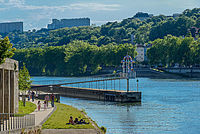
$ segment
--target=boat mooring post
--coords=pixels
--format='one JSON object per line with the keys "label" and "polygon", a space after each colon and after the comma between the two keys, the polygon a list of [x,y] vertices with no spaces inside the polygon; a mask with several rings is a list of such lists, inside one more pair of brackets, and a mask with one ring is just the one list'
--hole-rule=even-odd
{"label": "boat mooring post", "polygon": [[137,78],[137,93],[138,91],[138,84],[139,80]]}

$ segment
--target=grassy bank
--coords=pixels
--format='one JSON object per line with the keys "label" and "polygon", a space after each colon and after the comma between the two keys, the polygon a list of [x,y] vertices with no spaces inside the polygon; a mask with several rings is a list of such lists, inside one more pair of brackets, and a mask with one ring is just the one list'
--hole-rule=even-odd
{"label": "grassy bank", "polygon": [[24,108],[23,103],[20,99],[19,104],[19,109],[17,114],[29,114],[33,112],[34,112],[34,110],[38,107],[36,105],[30,102],[26,101],[26,105]]}
{"label": "grassy bank", "polygon": [[72,115],[73,119],[78,118],[80,121],[80,119],[84,119],[87,122],[89,122],[88,118],[87,118],[77,109],[71,106],[66,105],[64,104],[56,103],[57,108],[56,110],[50,117],[42,126],[43,129],[89,129],[94,128],[91,123],[89,124],[81,124],[71,125],[67,125],[65,124],[69,122],[70,115],[71,117]]}

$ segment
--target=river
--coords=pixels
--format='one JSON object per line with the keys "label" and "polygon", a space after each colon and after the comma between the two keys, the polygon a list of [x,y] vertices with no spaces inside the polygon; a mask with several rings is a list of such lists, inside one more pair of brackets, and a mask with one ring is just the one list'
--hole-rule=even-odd
{"label": "river", "polygon": [[[71,105],[79,109],[84,109],[87,113],[99,126],[103,126],[107,128],[107,134],[130,134],[141,133],[147,134],[151,133],[156,134],[164,133],[177,134],[200,134],[200,81],[190,80],[177,80],[159,79],[139,78],[139,90],[142,91],[142,103],[130,103],[126,104],[113,102],[109,102],[86,100],[77,98],[61,97],[61,103]],[[44,83],[51,82],[51,80],[56,81],[69,81],[67,80],[76,81],[83,78],[74,78],[52,77],[33,77],[32,80],[34,80],[34,84],[41,84],[41,81],[44,81]],[[131,85],[131,90],[136,90],[136,80],[132,80]],[[122,81],[120,85],[124,86],[120,88],[126,89],[125,86],[125,81]],[[116,85],[119,85],[117,82],[116,80]]]}

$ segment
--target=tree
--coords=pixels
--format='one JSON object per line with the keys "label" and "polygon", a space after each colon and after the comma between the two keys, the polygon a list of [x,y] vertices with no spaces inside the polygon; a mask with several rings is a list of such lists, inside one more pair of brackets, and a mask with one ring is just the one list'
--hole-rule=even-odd
{"label": "tree", "polygon": [[149,41],[149,34],[151,27],[151,25],[149,24],[145,24],[141,26],[137,29],[135,36],[136,40],[135,38],[137,44],[138,43],[141,44],[139,43],[143,44]]}
{"label": "tree", "polygon": [[193,65],[197,65],[200,64],[199,60],[200,48],[200,44],[199,40],[200,39],[196,40],[192,37],[185,37],[185,38],[168,35],[169,36],[165,36],[164,39],[157,39],[150,43],[153,45],[152,47],[148,49],[147,53],[150,65],[157,65],[161,64],[164,66],[168,65],[169,66],[173,66],[177,63],[180,65],[189,67]]}
{"label": "tree", "polygon": [[8,37],[3,38],[5,39],[0,39],[0,64],[4,63],[6,58],[9,58],[13,56],[14,54],[15,48],[12,48],[12,44],[10,42]]}
{"label": "tree", "polygon": [[[25,94],[23,93],[31,88],[31,86],[32,80],[31,82],[29,72],[28,70],[25,66],[25,64],[23,64],[23,68],[21,70],[20,68],[19,75],[19,90],[21,90],[23,94]],[[25,100],[23,97],[23,101],[24,107],[25,105]],[[24,98],[26,96],[23,95]]]}

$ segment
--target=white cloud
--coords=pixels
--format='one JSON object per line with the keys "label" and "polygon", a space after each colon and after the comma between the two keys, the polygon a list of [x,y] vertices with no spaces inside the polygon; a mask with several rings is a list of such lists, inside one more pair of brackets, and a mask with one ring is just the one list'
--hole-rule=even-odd
{"label": "white cloud", "polygon": [[27,10],[37,10],[39,9],[44,10],[58,10],[63,11],[69,8],[68,6],[38,6],[26,5],[22,5],[19,7]]}
{"label": "white cloud", "polygon": [[4,22],[2,23],[6,22],[4,23],[9,22],[20,22],[18,21],[23,22],[24,20],[25,19],[16,18],[15,19],[11,19],[7,20],[3,19],[1,20],[0,18],[0,22]]}
{"label": "white cloud", "polygon": [[25,1],[23,0],[8,0],[8,2],[5,2],[7,6],[8,5],[17,7],[21,7],[20,6],[25,4]]}
{"label": "white cloud", "polygon": [[117,9],[121,6],[117,4],[108,4],[94,3],[73,3],[75,4],[70,4],[70,8],[73,9],[81,10],[84,9],[96,11],[112,11],[119,10]]}
{"label": "white cloud", "polygon": [[[64,11],[68,9],[73,10],[84,10],[101,11],[112,11],[119,10],[117,9],[121,6],[117,4],[110,4],[94,3],[74,3],[69,5],[55,6],[47,6],[45,5],[41,6],[27,5],[25,4],[25,0],[8,0],[8,1],[3,4],[9,6],[10,6],[26,10],[39,10],[37,9],[46,10],[55,10]],[[1,3],[1,1],[3,2],[4,0],[0,0]]]}

